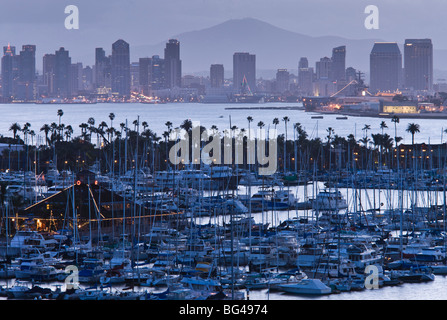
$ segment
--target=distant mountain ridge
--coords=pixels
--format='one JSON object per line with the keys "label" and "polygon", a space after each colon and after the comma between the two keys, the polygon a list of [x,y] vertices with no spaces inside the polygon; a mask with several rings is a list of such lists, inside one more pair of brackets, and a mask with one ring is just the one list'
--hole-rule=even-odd
{"label": "distant mountain ridge", "polygon": [[[315,67],[315,62],[324,56],[331,57],[333,48],[343,45],[347,46],[346,67],[353,67],[365,73],[369,74],[369,55],[375,41],[385,41],[380,39],[362,39],[356,40],[335,36],[313,37],[279,28],[268,23],[251,18],[229,20],[214,26],[201,30],[182,33],[171,37],[180,40],[180,53],[182,61],[183,74],[188,74],[208,71],[211,64],[223,64],[227,73],[232,70],[232,57],[234,52],[248,52],[256,54],[256,63],[259,70],[274,70],[282,68],[296,71],[300,57],[308,57],[310,67]],[[131,46],[132,61],[137,61],[141,57],[148,57],[159,54],[162,58],[166,41],[153,45],[140,45]],[[435,50],[434,57],[435,69],[447,70],[447,62],[436,57],[447,56],[447,52]],[[399,43],[403,43],[405,39],[395,39]]]}

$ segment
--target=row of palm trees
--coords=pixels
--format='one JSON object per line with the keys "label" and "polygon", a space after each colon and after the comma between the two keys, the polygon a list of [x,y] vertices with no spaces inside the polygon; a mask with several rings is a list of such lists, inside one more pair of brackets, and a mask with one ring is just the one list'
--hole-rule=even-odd
{"label": "row of palm trees", "polygon": [[[286,116],[281,119],[273,118],[272,123],[275,130],[282,121],[284,125],[284,134],[278,135],[278,162],[281,169],[285,172],[303,167],[308,169],[311,163],[320,160],[318,163],[321,168],[327,168],[333,166],[336,161],[347,163],[356,159],[370,166],[372,150],[379,159],[381,164],[384,156],[393,152],[393,147],[403,139],[397,136],[397,125],[400,119],[395,116],[391,120],[395,128],[394,138],[384,131],[389,127],[384,120],[380,125],[381,133],[368,134],[372,129],[370,125],[365,125],[362,130],[365,134],[358,141],[352,133],[346,137],[338,136],[332,127],[327,128],[326,143],[318,137],[310,139],[300,123],[293,123],[293,139],[289,139],[289,128],[290,118]],[[175,125],[170,121],[165,122],[166,129],[159,138],[150,128],[147,121],[134,120],[130,126],[126,123],[120,123],[118,129],[114,128],[115,113],[108,114],[109,123],[102,121],[98,123],[93,117],[88,118],[87,122],[80,124],[81,134],[77,137],[73,137],[73,129],[71,125],[62,124],[63,110],[57,110],[58,122],[43,125],[39,130],[45,134],[45,145],[38,148],[54,148],[57,143],[64,142],[83,141],[94,145],[92,139],[96,135],[96,150],[102,150],[108,160],[115,159],[117,151],[120,155],[125,151],[124,144],[125,138],[130,138],[131,148],[138,147],[142,154],[152,152],[153,156],[152,160],[158,157],[157,163],[161,166],[168,166],[168,150],[175,142],[168,139]],[[36,134],[29,122],[22,126],[17,123],[13,123],[10,128],[14,140],[20,143],[33,145]],[[412,136],[412,143],[414,146],[414,137],[420,130],[420,125],[411,122],[406,129]],[[186,119],[178,127],[190,133],[193,127],[192,120]],[[342,150],[344,159],[340,160],[333,156],[334,150]],[[251,134],[251,129],[254,119],[251,115],[247,119],[248,133]],[[267,125],[262,121],[258,121],[257,127],[262,129]],[[209,127],[214,132],[218,131],[217,125]],[[24,141],[19,138],[19,132],[23,133]],[[232,130],[240,129],[232,125]],[[201,127],[201,133],[207,128]],[[244,127],[239,130],[245,132]],[[246,139],[253,139],[249,135]]]}

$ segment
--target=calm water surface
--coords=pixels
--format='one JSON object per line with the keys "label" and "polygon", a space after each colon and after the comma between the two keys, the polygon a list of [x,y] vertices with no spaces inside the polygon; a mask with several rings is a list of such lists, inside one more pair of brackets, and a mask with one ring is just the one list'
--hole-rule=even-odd
{"label": "calm water surface", "polygon": [[[116,118],[113,122],[114,128],[119,129],[119,124],[128,121],[128,126],[133,127],[132,122],[140,116],[140,123],[146,120],[150,129],[154,131],[160,136],[167,129],[165,123],[170,120],[176,128],[187,118],[197,122],[208,128],[215,124],[221,131],[235,125],[239,128],[248,128],[247,117],[253,116],[252,128],[256,128],[257,123],[262,120],[265,124],[264,129],[273,128],[272,120],[276,117],[281,121],[277,128],[279,134],[286,132],[282,118],[287,115],[290,119],[288,126],[289,140],[293,135],[293,123],[300,123],[307,132],[310,138],[319,137],[325,140],[327,127],[332,127],[337,135],[345,137],[351,133],[355,135],[357,140],[363,137],[366,131],[362,130],[366,125],[371,125],[367,135],[374,133],[381,133],[380,122],[386,121],[388,128],[383,131],[394,137],[394,124],[388,119],[365,117],[350,117],[346,120],[336,120],[336,115],[324,115],[323,119],[311,119],[315,114],[297,110],[274,109],[248,110],[246,108],[269,108],[295,106],[302,106],[296,103],[236,104],[168,103],[169,104],[152,105],[136,103],[101,103],[97,104],[52,104],[48,105],[30,104],[0,104],[0,134],[7,136],[12,136],[12,132],[8,130],[12,123],[17,122],[22,126],[27,122],[31,123],[31,128],[43,138],[43,133],[39,131],[43,124],[58,123],[57,109],[62,109],[64,113],[61,120],[66,125],[71,124],[74,130],[74,135],[80,135],[79,125],[86,122],[90,117],[94,117],[96,126],[104,120],[110,127],[109,113],[114,113]],[[447,120],[421,119],[401,119],[397,127],[397,134],[405,139],[401,143],[411,143],[411,135],[405,131],[409,122],[420,124],[420,132],[415,137],[415,142],[438,143],[447,139],[447,135],[442,133],[447,126]],[[226,108],[239,108],[237,110]]]}

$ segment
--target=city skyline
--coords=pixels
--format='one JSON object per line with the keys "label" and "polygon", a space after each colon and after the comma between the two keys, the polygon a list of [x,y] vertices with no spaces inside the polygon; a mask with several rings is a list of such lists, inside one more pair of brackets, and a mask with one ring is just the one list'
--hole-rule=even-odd
{"label": "city skyline", "polygon": [[[141,93],[147,97],[163,96],[168,99],[184,99],[188,97],[206,95],[207,87],[223,88],[226,79],[224,74],[225,66],[221,63],[222,83],[218,86],[212,84],[213,72],[212,67],[217,65],[211,64],[205,85],[201,76],[197,78],[182,72],[181,44],[177,39],[169,39],[165,44],[164,57],[160,58],[156,55],[140,58],[135,62],[130,59],[131,45],[121,38],[112,43],[111,55],[107,56],[103,47],[95,48],[95,64],[91,67],[78,61],[73,61],[69,51],[62,47],[53,54],[45,54],[42,59],[44,67],[42,72],[36,72],[36,45],[27,44],[22,46],[22,50],[17,55],[15,46],[4,46],[2,61],[2,98],[4,102],[13,101],[31,101],[50,98],[66,99],[78,96],[90,96],[89,99],[107,96],[121,97],[127,100],[135,93]],[[346,94],[356,94],[365,84],[371,92],[397,92],[405,89],[413,96],[417,91],[429,96],[433,91],[434,84],[433,67],[433,45],[431,39],[405,39],[405,48],[403,56],[397,42],[375,42],[370,54],[369,79],[364,78],[365,72],[351,65],[347,65],[346,58],[349,48],[345,45],[332,47],[332,57],[324,56],[315,62],[315,72],[309,66],[308,57],[301,57],[297,65],[297,75],[286,68],[278,68],[273,82],[267,82],[256,75],[258,70],[256,53],[244,52],[234,52],[232,68],[233,75],[230,82],[231,94],[283,94],[301,96],[331,96],[345,90],[354,80],[360,86]],[[227,96],[228,92],[214,90],[213,95]],[[305,71],[311,74],[303,77]],[[445,81],[440,83],[445,87]]]}

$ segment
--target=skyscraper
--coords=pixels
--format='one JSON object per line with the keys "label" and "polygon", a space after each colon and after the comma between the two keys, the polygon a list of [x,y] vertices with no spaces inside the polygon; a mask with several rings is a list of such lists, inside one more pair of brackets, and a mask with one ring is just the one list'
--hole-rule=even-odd
{"label": "skyscraper", "polygon": [[331,80],[332,70],[332,61],[329,57],[325,57],[320,59],[320,60],[316,62],[316,76],[317,80],[322,79],[326,79]]}
{"label": "skyscraper", "polygon": [[165,60],[161,58],[157,55],[153,55],[151,59],[152,64],[150,73],[151,77],[150,81],[151,89],[152,90],[159,90],[164,88],[166,83],[166,71]]}
{"label": "skyscraper", "polygon": [[404,63],[405,85],[406,89],[423,90],[433,90],[433,47],[431,39],[406,39],[404,47]]}
{"label": "skyscraper", "polygon": [[70,79],[71,63],[71,59],[69,55],[69,51],[65,50],[62,46],[58,51],[55,52],[54,78],[54,93],[59,97],[63,98],[67,98],[71,95],[70,88]]}
{"label": "skyscraper", "polygon": [[286,70],[288,69],[278,69],[276,75],[276,91],[281,94],[289,90],[290,73]]}
{"label": "skyscraper", "polygon": [[55,78],[55,64],[56,58],[55,54],[45,54],[43,57],[43,83],[46,87],[47,88],[45,93],[50,96],[54,94],[55,90],[55,84],[54,86]]}
{"label": "skyscraper", "polygon": [[14,96],[14,92],[15,82],[18,77],[18,60],[15,51],[15,47],[8,45],[3,48],[4,54],[1,61],[2,89],[2,97],[5,99],[10,99]]}
{"label": "skyscraper", "polygon": [[235,93],[244,93],[248,91],[255,92],[256,90],[256,56],[253,54],[237,52],[233,56],[233,89]]}
{"label": "skyscraper", "polygon": [[112,92],[117,94],[121,97],[130,97],[130,86],[131,82],[130,67],[130,53],[129,44],[123,40],[119,39],[112,46],[111,67]]}
{"label": "skyscraper", "polygon": [[36,47],[35,45],[22,45],[22,51],[20,51],[20,81],[28,83],[34,83],[36,78],[36,63],[35,59]]}
{"label": "skyscraper", "polygon": [[224,66],[221,64],[212,64],[210,67],[210,77],[211,87],[216,88],[222,87],[224,84]]}
{"label": "skyscraper", "polygon": [[180,59],[180,44],[178,40],[174,39],[170,39],[166,45],[164,52],[165,71],[166,79],[165,77],[166,83],[166,88],[181,87],[182,69],[182,63]]}
{"label": "skyscraper", "polygon": [[82,90],[83,86],[83,67],[82,63],[75,63],[70,65],[70,76],[69,80],[70,92],[72,96],[78,95],[80,90]]}
{"label": "skyscraper", "polygon": [[104,48],[96,48],[95,51],[95,88],[111,88],[111,56],[106,56]]}
{"label": "skyscraper", "polygon": [[342,82],[346,80],[346,46],[341,46],[334,48],[332,51],[332,56],[331,61],[332,59],[331,72],[331,80],[338,82]]}
{"label": "skyscraper", "polygon": [[146,95],[150,95],[151,84],[150,81],[151,79],[152,59],[147,57],[148,58],[140,58],[139,61],[139,84],[141,92]]}
{"label": "skyscraper", "polygon": [[298,69],[298,90],[300,94],[305,96],[314,94],[313,93],[313,86],[314,70],[313,68],[309,68],[308,60],[306,57],[302,57],[299,62]]}
{"label": "skyscraper", "polygon": [[139,62],[132,62],[130,67],[131,81],[131,90],[134,91],[139,91],[140,87],[139,82]]}
{"label": "skyscraper", "polygon": [[370,91],[388,91],[395,92],[401,85],[402,61],[402,54],[396,42],[376,42],[374,45],[370,55]]}
{"label": "skyscraper", "polygon": [[23,45],[19,55],[19,80],[16,94],[16,98],[22,100],[31,100],[35,98],[36,67],[35,55],[36,51],[36,45]]}

